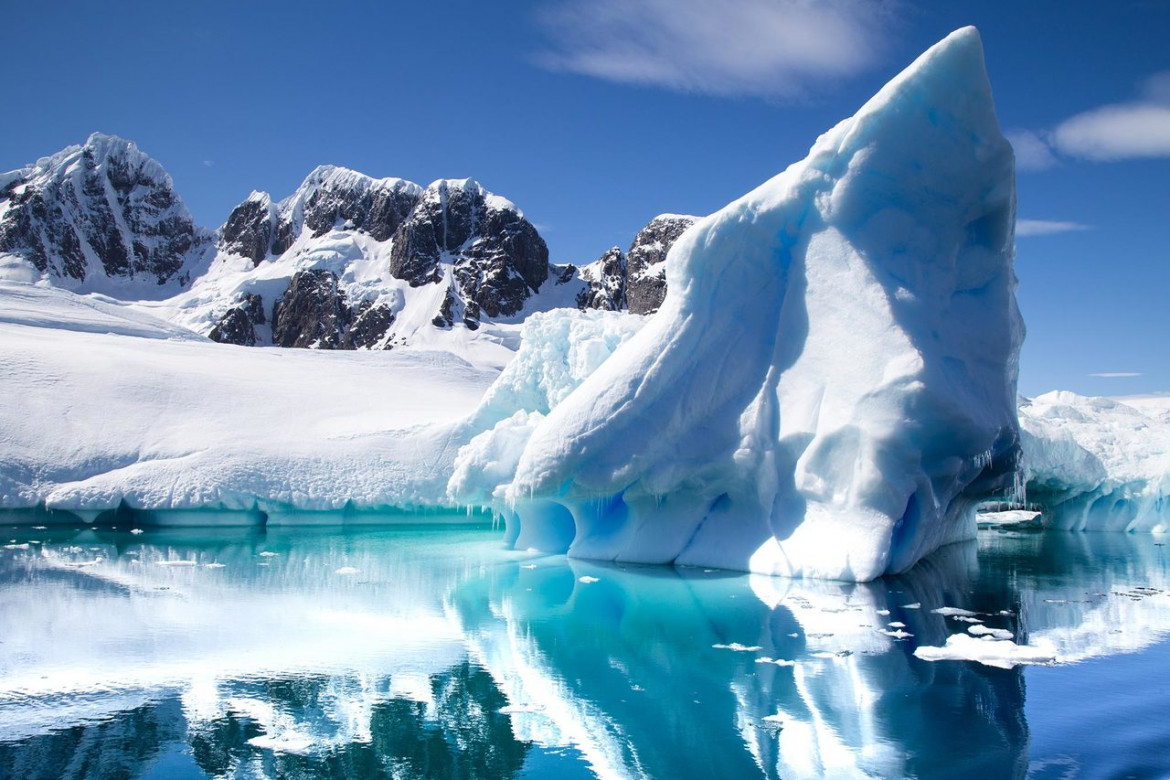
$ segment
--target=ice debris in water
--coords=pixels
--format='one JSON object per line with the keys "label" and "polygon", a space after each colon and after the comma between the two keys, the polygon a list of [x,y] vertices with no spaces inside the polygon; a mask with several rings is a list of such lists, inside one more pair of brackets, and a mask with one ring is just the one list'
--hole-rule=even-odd
{"label": "ice debris in water", "polygon": [[1009,668],[1024,664],[1049,664],[1056,661],[1056,648],[1048,641],[1038,641],[1033,645],[1018,645],[1010,640],[981,639],[965,634],[953,634],[947,639],[944,647],[920,646],[914,650],[915,656],[927,661],[958,660],[973,661],[1001,668]]}
{"label": "ice debris in water", "polygon": [[943,607],[930,610],[933,613],[953,617],[973,617],[979,614],[979,613],[964,609],[955,607]]}
{"label": "ice debris in water", "polygon": [[762,650],[762,646],[749,646],[736,642],[734,642],[729,644],[714,644],[711,646],[715,649],[724,649],[739,652],[756,652]]}
{"label": "ice debris in water", "polygon": [[494,435],[474,443],[448,487],[453,500],[489,504],[505,518],[511,543],[578,557],[728,568],[774,574],[860,580],[900,572],[942,545],[974,535],[974,507],[980,498],[1010,486],[1018,454],[1016,372],[1023,327],[1016,304],[1013,266],[1015,190],[1012,149],[998,127],[977,31],[965,27],[931,48],[859,110],[818,139],[807,158],[689,229],[670,250],[665,264],[668,294],[657,314],[549,411],[519,408]]}
{"label": "ice debris in water", "polygon": [[587,575],[585,575],[578,578],[578,581],[582,583],[587,584],[595,583],[599,581],[599,579],[595,577]]}
{"label": "ice debris in water", "polygon": [[1014,639],[1014,634],[1010,630],[993,628],[982,625],[972,625],[967,630],[972,636],[987,637],[996,640],[1010,640]]}

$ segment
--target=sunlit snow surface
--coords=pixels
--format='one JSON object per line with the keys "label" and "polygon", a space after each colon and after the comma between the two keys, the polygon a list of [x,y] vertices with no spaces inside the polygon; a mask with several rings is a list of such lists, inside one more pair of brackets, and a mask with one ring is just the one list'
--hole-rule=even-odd
{"label": "sunlit snow surface", "polygon": [[974,533],[973,503],[991,491],[1009,486],[1018,454],[1015,379],[1023,327],[1015,302],[1012,263],[1015,196],[1012,152],[996,121],[977,31],[967,27],[932,48],[858,111],[817,140],[806,159],[686,231],[666,258],[668,296],[656,316],[544,419],[514,419],[512,440],[528,437],[511,481],[455,490],[470,501],[499,494],[515,543],[592,559],[718,566],[769,573],[863,580],[903,570],[939,546]]}
{"label": "sunlit snow surface", "polygon": [[[1169,690],[1153,681],[1170,657],[1170,552],[1150,535],[982,532],[979,542],[947,547],[904,575],[861,585],[690,569],[603,564],[503,549],[491,528],[148,530],[5,527],[0,520],[0,776],[22,778],[331,776],[342,765],[364,777],[799,777],[1017,776],[1058,763],[1085,776],[1166,775]],[[969,661],[923,661],[915,653],[971,633],[974,625],[1010,632],[1021,648],[1053,648],[1055,665],[1001,669]],[[1091,692],[1093,707],[1069,706],[1069,692]]]}

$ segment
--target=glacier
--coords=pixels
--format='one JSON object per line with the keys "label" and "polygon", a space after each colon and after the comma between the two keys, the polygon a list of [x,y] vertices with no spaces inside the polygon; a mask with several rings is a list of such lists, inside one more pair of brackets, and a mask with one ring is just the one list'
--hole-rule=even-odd
{"label": "glacier", "polygon": [[[598,559],[722,567],[771,574],[862,580],[905,570],[934,549],[974,534],[973,510],[980,499],[1011,484],[1019,454],[1016,390],[1017,360],[1024,329],[1015,300],[1013,261],[1015,197],[1013,153],[998,127],[977,30],[965,27],[931,48],[858,111],[817,140],[806,159],[686,231],[666,260],[667,297],[656,316],[541,420],[514,420],[512,439],[527,438],[510,480],[496,485],[454,485],[454,498],[492,496],[516,545]],[[489,481],[499,470],[479,469]]]}

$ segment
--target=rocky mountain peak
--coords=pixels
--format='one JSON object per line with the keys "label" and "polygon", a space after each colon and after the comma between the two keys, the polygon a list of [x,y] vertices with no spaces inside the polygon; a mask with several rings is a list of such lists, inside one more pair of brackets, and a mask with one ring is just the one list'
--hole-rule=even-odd
{"label": "rocky mountain peak", "polygon": [[481,313],[491,317],[516,315],[548,277],[548,249],[536,230],[510,201],[489,192],[473,179],[435,181],[427,187],[417,206],[395,232],[390,261],[390,274],[415,286],[445,281],[449,287],[443,323],[453,324],[451,312],[461,312],[462,321],[470,328],[478,327]]}
{"label": "rocky mountain peak", "polygon": [[193,271],[200,271],[202,255],[211,243],[211,234],[196,226],[163,167],[131,142],[114,136],[94,132],[83,145],[74,145],[19,170],[0,175],[0,253],[8,270],[23,268],[29,280],[45,277],[70,288],[82,290],[124,291],[149,297],[166,296],[187,283]]}

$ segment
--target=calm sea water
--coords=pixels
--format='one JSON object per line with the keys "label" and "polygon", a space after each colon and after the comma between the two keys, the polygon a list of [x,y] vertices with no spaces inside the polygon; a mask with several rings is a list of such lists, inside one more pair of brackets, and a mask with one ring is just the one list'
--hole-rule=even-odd
{"label": "calm sea water", "polygon": [[[1170,548],[1152,536],[982,531],[977,543],[953,546],[900,577],[864,585],[780,580],[707,570],[604,565],[502,549],[497,532],[486,526],[407,526],[246,530],[105,530],[68,527],[8,528],[0,519],[0,778],[313,778],[630,777],[679,778],[923,777],[1034,778],[1170,777]],[[1054,666],[1002,669],[965,661],[925,662],[912,655],[918,645],[939,645],[971,625],[930,611],[942,606],[978,611],[985,625],[1009,630],[1021,641],[1052,641],[1061,661]]]}

